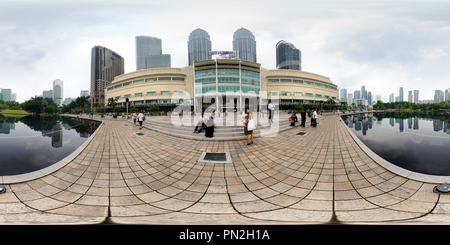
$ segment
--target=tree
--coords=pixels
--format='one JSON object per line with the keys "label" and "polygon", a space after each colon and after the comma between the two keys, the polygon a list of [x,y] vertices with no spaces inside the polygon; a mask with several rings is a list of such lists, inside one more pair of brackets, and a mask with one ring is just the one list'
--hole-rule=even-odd
{"label": "tree", "polygon": [[110,98],[109,100],[108,98],[108,103],[107,105],[111,107],[113,107],[113,112],[115,108],[117,104],[117,102],[118,100],[114,98]]}

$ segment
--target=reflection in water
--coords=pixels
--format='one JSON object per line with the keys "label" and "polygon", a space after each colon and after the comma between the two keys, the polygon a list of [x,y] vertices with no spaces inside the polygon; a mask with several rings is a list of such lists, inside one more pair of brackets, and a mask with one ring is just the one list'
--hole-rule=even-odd
{"label": "reflection in water", "polygon": [[361,114],[350,116],[342,116],[343,120],[348,126],[363,143],[382,158],[396,165],[412,171],[435,175],[450,175],[450,164],[448,164],[450,158],[450,154],[448,150],[450,147],[450,115],[434,113],[379,113],[375,114]]}
{"label": "reflection in water", "polygon": [[92,121],[68,117],[50,117],[28,116],[19,118],[0,116],[0,154],[1,158],[0,167],[0,176],[25,173],[41,169],[57,162],[67,156],[80,146],[88,137],[92,135],[100,123]]}

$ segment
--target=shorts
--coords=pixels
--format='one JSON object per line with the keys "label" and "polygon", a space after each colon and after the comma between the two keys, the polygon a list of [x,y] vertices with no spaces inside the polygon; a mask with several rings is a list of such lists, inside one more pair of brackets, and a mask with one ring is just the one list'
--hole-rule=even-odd
{"label": "shorts", "polygon": [[136,119],[137,118],[133,119],[134,125],[136,123]]}

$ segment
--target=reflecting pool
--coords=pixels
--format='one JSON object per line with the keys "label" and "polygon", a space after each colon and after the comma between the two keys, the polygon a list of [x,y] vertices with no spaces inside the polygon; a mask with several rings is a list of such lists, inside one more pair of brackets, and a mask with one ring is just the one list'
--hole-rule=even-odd
{"label": "reflecting pool", "polygon": [[450,175],[450,115],[440,113],[405,113],[384,113],[362,114],[351,116],[342,116],[343,120],[350,129],[368,148],[387,161],[405,169],[416,172],[425,174],[446,176]]}
{"label": "reflecting pool", "polygon": [[62,116],[48,117],[31,116],[17,117],[6,117],[0,114],[0,176],[14,175],[27,173],[45,168],[65,158],[83,144],[101,123],[92,121]]}

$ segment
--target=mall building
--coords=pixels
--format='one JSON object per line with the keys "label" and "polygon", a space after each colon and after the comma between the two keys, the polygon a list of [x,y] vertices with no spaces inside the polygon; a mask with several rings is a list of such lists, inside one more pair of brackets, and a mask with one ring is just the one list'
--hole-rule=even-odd
{"label": "mall building", "polygon": [[154,68],[140,70],[116,76],[110,85],[105,88],[105,105],[107,105],[109,98],[117,98],[117,106],[124,107],[127,99],[131,102],[130,107],[142,108],[152,105],[163,107],[178,105],[188,106],[188,110],[203,111],[208,108],[216,110],[232,112],[234,109],[238,111],[246,107],[256,110],[265,109],[270,100],[282,108],[290,108],[299,103],[310,106],[326,103],[329,97],[339,104],[338,87],[327,77],[298,70],[284,69],[265,69],[258,63],[236,59],[209,59],[211,60],[195,61],[192,65],[181,68]]}

